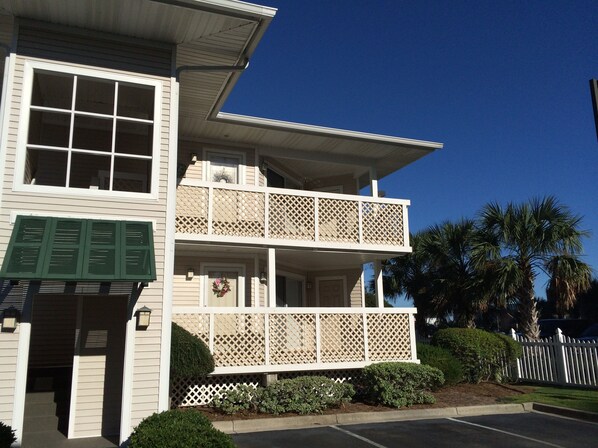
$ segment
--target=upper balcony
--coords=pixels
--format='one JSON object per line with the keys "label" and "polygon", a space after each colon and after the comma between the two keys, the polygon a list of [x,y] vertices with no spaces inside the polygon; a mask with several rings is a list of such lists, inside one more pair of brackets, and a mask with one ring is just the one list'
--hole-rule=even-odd
{"label": "upper balcony", "polygon": [[271,247],[295,247],[342,250],[356,250],[366,252],[410,252],[407,214],[408,200],[394,199],[244,185],[238,185],[183,179],[177,190],[176,227],[176,238],[180,241],[193,241],[267,245]]}

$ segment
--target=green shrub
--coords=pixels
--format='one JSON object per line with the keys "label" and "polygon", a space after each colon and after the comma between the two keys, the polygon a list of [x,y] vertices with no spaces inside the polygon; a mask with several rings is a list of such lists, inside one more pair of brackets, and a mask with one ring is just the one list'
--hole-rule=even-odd
{"label": "green shrub", "polygon": [[219,411],[230,414],[246,410],[256,410],[263,413],[278,414],[292,412],[300,414],[319,413],[328,408],[338,406],[344,402],[350,401],[355,392],[353,386],[347,383],[337,383],[327,377],[317,376],[305,376],[292,379],[278,381],[265,388],[255,388],[248,386],[239,386],[235,389],[223,393],[212,401],[212,406]]}
{"label": "green shrub", "polygon": [[350,401],[355,392],[353,386],[348,383],[338,383],[326,377],[320,376],[305,376],[292,379],[278,381],[259,391],[256,397],[257,409],[261,412],[265,413],[278,414],[288,412],[294,412],[299,414],[320,413],[327,408],[339,406],[344,402]]}
{"label": "green shrub", "polygon": [[444,348],[427,344],[417,343],[417,354],[422,364],[428,365],[437,368],[443,372],[445,382],[444,385],[454,385],[464,381],[464,375],[463,366],[461,363],[451,352]]}
{"label": "green shrub", "polygon": [[233,389],[222,392],[221,395],[214,398],[211,403],[212,407],[225,414],[233,414],[239,412],[251,410],[256,410],[255,398],[258,393],[257,389],[254,387],[246,385],[240,385]]}
{"label": "green shrub", "polygon": [[14,430],[8,425],[0,421],[0,448],[10,448],[11,444],[16,441],[16,436],[15,438]]}
{"label": "green shrub", "polygon": [[442,385],[444,381],[443,373],[438,369],[427,365],[393,362],[384,362],[386,363],[373,364],[364,368],[360,380],[360,388],[366,401],[398,408],[415,404],[434,403],[435,399],[431,392]]}
{"label": "green shrub", "polygon": [[173,322],[172,325],[171,354],[170,365],[170,373],[172,378],[191,377],[203,377],[210,373],[214,370],[214,360],[207,346],[198,338]]}
{"label": "green shrub", "polygon": [[509,337],[477,329],[457,328],[438,330],[432,339],[432,344],[448,349],[463,364],[466,381],[473,383],[490,380],[499,381],[503,379],[502,374],[504,362],[514,362],[521,354],[520,344]]}
{"label": "green shrub", "polygon": [[189,448],[234,448],[235,446],[230,436],[215,429],[209,420],[198,411],[192,410],[169,410],[146,418],[135,428],[130,438],[129,448],[178,448],[182,447]]}

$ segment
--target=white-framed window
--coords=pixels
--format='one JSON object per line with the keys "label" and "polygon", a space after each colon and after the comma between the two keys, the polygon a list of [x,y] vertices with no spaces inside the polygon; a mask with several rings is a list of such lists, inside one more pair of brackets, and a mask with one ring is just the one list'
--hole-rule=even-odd
{"label": "white-framed window", "polygon": [[233,151],[213,150],[206,150],[204,159],[205,161],[205,180],[213,182],[237,184],[245,184],[244,174],[245,157],[243,153]]}
{"label": "white-framed window", "polygon": [[157,80],[86,68],[27,60],[25,66],[22,107],[22,115],[15,181],[15,187],[63,194],[66,189],[74,193],[130,196],[157,196],[158,179],[161,83]]}

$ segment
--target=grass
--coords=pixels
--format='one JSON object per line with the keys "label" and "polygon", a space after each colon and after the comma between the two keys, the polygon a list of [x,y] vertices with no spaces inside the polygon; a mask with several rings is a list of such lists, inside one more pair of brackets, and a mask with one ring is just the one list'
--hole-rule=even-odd
{"label": "grass", "polygon": [[532,392],[524,394],[509,397],[505,397],[500,401],[512,403],[534,402],[557,406],[598,413],[598,390],[588,390],[554,387],[534,387]]}

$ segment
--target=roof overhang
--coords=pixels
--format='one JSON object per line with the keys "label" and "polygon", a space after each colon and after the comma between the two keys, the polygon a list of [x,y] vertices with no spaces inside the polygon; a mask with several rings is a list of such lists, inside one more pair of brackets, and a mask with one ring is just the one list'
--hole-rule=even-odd
{"label": "roof overhang", "polygon": [[292,160],[295,171],[320,177],[351,172],[357,177],[374,167],[378,180],[432,152],[443,147],[441,143],[317,126],[220,112],[212,119],[202,123],[198,131],[203,139],[259,147],[260,155]]}

